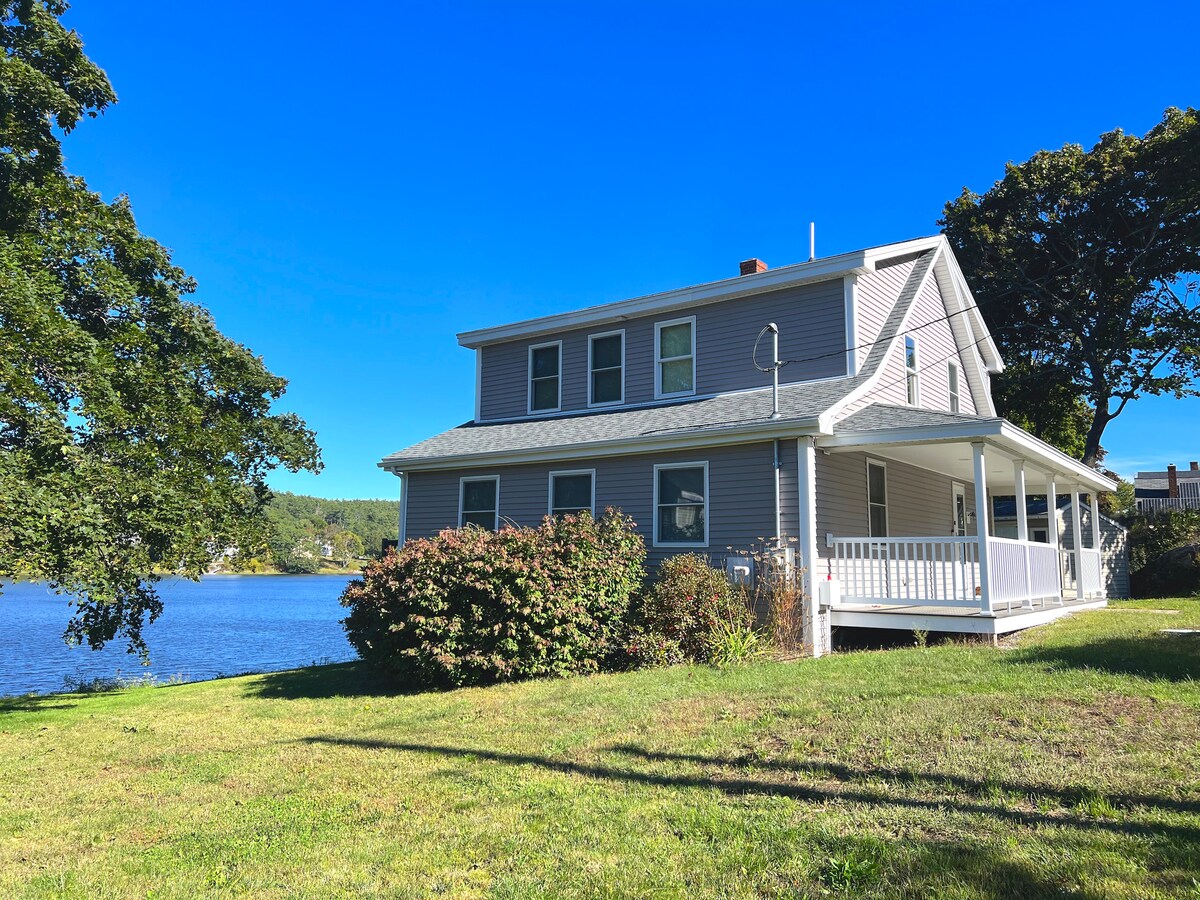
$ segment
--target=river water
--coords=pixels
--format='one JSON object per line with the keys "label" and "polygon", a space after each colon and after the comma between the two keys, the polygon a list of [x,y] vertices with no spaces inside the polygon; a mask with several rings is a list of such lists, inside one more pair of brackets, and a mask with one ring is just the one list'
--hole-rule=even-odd
{"label": "river water", "polygon": [[337,601],[349,577],[318,575],[280,576],[207,576],[197,583],[175,578],[163,579],[158,588],[165,605],[163,615],[143,632],[150,649],[151,665],[143,668],[137,656],[127,654],[120,640],[98,652],[82,647],[68,647],[61,638],[72,611],[65,599],[38,583],[4,584],[0,593],[0,696],[66,690],[73,682],[116,677],[128,679],[150,675],[163,682],[176,677],[191,681],[243,673],[278,671],[317,663],[347,661],[356,657],[338,621],[348,612]]}

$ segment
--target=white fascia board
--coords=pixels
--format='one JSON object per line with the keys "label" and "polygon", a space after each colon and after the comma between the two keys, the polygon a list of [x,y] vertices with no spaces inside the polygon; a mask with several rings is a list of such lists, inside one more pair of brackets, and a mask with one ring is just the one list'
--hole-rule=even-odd
{"label": "white fascia board", "polygon": [[1117,487],[1116,482],[1011,423],[1002,419],[1002,437],[1033,455],[1042,457],[1046,461],[1043,467],[1051,469],[1056,475],[1073,476],[1081,485],[1102,491],[1115,491]]}
{"label": "white fascia board", "polygon": [[946,310],[948,315],[955,315],[948,323],[957,345],[958,357],[967,365],[964,370],[977,413],[982,416],[996,416],[996,410],[990,393],[989,370],[986,361],[981,357],[980,349],[991,340],[979,314],[974,301],[961,278],[955,278],[956,263],[948,242],[935,267],[939,290],[945,303],[954,305]]}
{"label": "white fascia board", "polygon": [[947,264],[956,288],[973,323],[973,328],[983,339],[977,347],[991,375],[1004,372],[1005,365],[962,271],[947,241],[946,246]]}
{"label": "white fascia board", "polygon": [[751,275],[739,276],[703,285],[698,285],[495,327],[459,333],[457,338],[460,345],[473,349],[485,345],[519,338],[534,337],[580,327],[606,325],[637,316],[667,312],[788,287],[874,271],[874,264],[866,261],[864,250],[822,260],[797,264]]}
{"label": "white fascia board", "polygon": [[760,425],[709,429],[684,434],[666,435],[635,439],[620,439],[517,450],[478,453],[442,457],[383,459],[376,465],[386,470],[396,472],[428,471],[466,468],[481,465],[502,465],[569,460],[584,460],[597,457],[641,454],[671,450],[745,444],[818,433],[818,419],[810,418],[774,421],[765,426]]}

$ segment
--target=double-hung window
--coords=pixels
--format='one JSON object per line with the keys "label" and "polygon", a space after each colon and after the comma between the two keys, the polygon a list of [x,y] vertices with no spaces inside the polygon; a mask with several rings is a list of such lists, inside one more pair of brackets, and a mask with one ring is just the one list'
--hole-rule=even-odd
{"label": "double-hung window", "polygon": [[595,514],[595,470],[572,470],[551,472],[549,478],[549,512],[552,516],[578,513],[584,511]]}
{"label": "double-hung window", "polygon": [[490,530],[499,530],[499,496],[500,480],[499,476],[461,477],[460,482],[459,527],[474,525]]}
{"label": "double-hung window", "polygon": [[623,403],[624,383],[624,330],[589,336],[589,406],[603,406]]}
{"label": "double-hung window", "polygon": [[654,466],[654,545],[659,546],[680,546],[703,547],[708,546],[708,523],[707,508],[708,486],[708,466],[706,462],[659,465]]}
{"label": "double-hung window", "polygon": [[885,464],[871,460],[867,460],[867,495],[869,519],[869,537],[888,537],[888,520],[886,474]]}
{"label": "double-hung window", "polygon": [[954,413],[960,412],[960,392],[959,383],[960,371],[958,365],[952,361],[948,365],[948,388],[949,410]]}
{"label": "double-hung window", "polygon": [[657,399],[695,394],[696,367],[696,318],[692,317],[656,323],[655,328],[655,386]]}
{"label": "double-hung window", "polygon": [[904,359],[906,378],[907,403],[912,406],[919,405],[919,388],[918,373],[919,375],[917,339],[910,335],[905,337],[905,355]]}
{"label": "double-hung window", "polygon": [[561,365],[562,345],[561,341],[547,343],[530,346],[528,367],[529,375],[528,398],[528,413],[558,411],[561,407]]}

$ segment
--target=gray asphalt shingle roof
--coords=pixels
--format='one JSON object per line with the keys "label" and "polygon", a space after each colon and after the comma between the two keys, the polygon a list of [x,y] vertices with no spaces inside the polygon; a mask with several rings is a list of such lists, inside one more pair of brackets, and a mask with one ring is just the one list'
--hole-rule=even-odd
{"label": "gray asphalt shingle roof", "polygon": [[974,422],[995,421],[993,417],[983,417],[971,414],[955,413],[887,404],[874,404],[857,411],[836,424],[834,430],[835,434],[867,432],[909,427],[952,425]]}

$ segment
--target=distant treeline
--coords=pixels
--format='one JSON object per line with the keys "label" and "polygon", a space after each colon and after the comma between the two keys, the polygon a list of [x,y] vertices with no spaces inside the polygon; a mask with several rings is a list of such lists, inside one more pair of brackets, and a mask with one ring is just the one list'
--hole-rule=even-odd
{"label": "distant treeline", "polygon": [[344,566],[364,557],[381,557],[383,540],[397,538],[399,505],[397,501],[381,500],[333,500],[283,492],[276,493],[267,506],[267,515],[271,525],[269,544],[270,559],[260,561],[286,571],[319,571],[321,559],[331,559]]}

